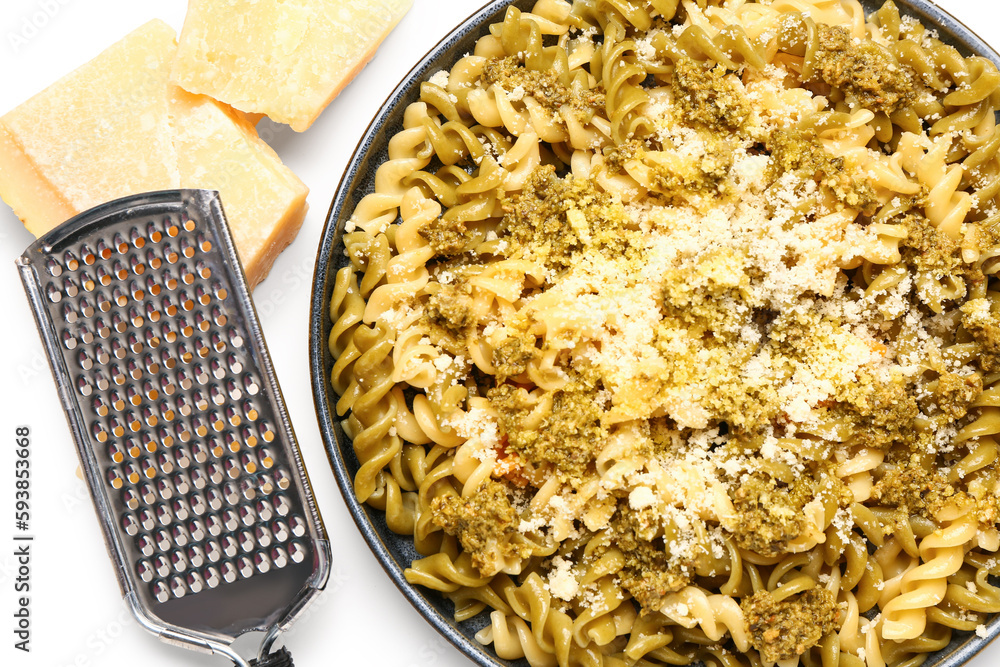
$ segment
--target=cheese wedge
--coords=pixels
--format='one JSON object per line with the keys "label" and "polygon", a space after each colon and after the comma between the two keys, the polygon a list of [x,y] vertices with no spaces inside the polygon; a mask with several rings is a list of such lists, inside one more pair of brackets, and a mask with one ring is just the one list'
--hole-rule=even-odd
{"label": "cheese wedge", "polygon": [[279,159],[242,115],[207,97],[187,93],[170,83],[169,72],[176,51],[175,32],[158,19],[141,27],[91,61],[0,118],[0,195],[37,237],[76,214],[101,203],[135,193],[177,188],[218,189],[249,284],[253,287],[266,276],[276,256],[295,236],[305,215],[307,188]]}
{"label": "cheese wedge", "polygon": [[249,114],[263,114],[298,131],[307,129],[344,86],[348,84],[371,58],[378,46],[412,5],[412,0],[190,0],[172,72],[172,81],[191,92],[209,95]]}

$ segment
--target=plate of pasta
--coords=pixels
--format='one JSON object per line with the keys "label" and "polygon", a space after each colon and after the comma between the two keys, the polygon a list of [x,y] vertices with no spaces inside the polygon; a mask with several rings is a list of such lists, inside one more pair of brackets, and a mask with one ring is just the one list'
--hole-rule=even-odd
{"label": "plate of pasta", "polygon": [[529,0],[488,4],[421,60],[373,120],[337,191],[319,249],[311,310],[310,366],[318,416],[334,473],[357,524],[388,574],[430,623],[480,665],[798,665],[830,667],[957,665],[969,659],[1000,631],[1000,177],[998,55],[969,30],[928,2],[832,0]]}

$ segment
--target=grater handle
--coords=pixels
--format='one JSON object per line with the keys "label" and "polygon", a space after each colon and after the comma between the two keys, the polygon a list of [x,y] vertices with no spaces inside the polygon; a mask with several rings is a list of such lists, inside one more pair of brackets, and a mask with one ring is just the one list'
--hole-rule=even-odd
{"label": "grater handle", "polygon": [[293,667],[293,663],[291,655],[286,646],[266,656],[250,661],[250,667]]}

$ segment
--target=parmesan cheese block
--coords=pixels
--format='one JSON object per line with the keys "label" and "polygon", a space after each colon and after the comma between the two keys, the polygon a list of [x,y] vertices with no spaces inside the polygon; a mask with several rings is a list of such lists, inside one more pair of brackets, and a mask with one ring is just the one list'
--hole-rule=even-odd
{"label": "parmesan cheese block", "polygon": [[305,214],[306,187],[259,137],[246,119],[212,99],[187,93],[170,83],[169,72],[176,51],[175,32],[158,19],[144,25],[88,63],[0,118],[0,195],[37,237],[74,215],[106,201],[136,193],[177,188],[219,189],[236,246],[251,287],[264,278],[278,253],[294,238]]}
{"label": "parmesan cheese block", "polygon": [[371,58],[378,46],[412,5],[412,0],[190,0],[171,75],[174,82],[190,92],[210,95],[248,114],[263,114],[300,132],[308,128],[331,101],[357,74]]}

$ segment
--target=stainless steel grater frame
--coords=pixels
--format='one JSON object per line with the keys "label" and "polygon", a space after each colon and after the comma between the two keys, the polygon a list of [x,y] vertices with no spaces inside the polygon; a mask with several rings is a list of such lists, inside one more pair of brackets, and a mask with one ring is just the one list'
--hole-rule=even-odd
{"label": "stainless steel grater frame", "polygon": [[[241,667],[266,664],[273,643],[326,584],[331,560],[329,546],[217,192],[198,190],[173,190],[129,196],[83,212],[34,242],[16,262],[37,323],[124,598],[138,622],[165,642],[226,656]],[[247,661],[230,646],[237,637],[252,630],[266,632],[256,660]]]}

